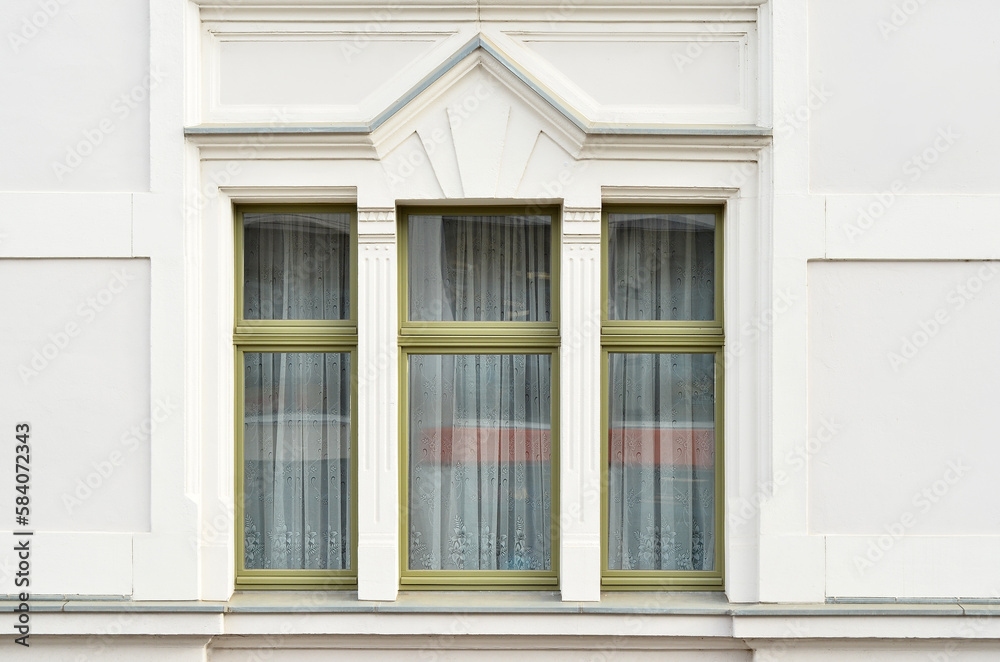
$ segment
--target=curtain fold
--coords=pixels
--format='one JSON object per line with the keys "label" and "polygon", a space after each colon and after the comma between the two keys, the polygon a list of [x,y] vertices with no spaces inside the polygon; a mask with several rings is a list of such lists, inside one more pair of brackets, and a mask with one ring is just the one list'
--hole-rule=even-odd
{"label": "curtain fold", "polygon": [[661,214],[618,213],[609,215],[609,319],[640,321],[681,321],[714,319],[715,276],[714,271],[715,217],[711,214]]}
{"label": "curtain fold", "polygon": [[467,321],[546,322],[551,320],[550,289],[551,219],[547,216],[414,216],[408,220],[410,321]]}
{"label": "curtain fold", "polygon": [[345,213],[284,214],[266,213],[244,213],[244,320],[337,320],[350,319],[350,215]]}
{"label": "curtain fold", "polygon": [[409,568],[414,569],[455,570],[546,570],[551,568],[551,384],[550,355],[514,354],[480,354],[410,355],[410,401]]}

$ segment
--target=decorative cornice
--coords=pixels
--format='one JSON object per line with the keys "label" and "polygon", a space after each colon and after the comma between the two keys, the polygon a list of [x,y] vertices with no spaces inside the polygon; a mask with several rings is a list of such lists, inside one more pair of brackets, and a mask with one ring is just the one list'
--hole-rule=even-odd
{"label": "decorative cornice", "polygon": [[749,125],[709,125],[701,126],[614,124],[603,122],[591,122],[545,86],[483,34],[477,34],[369,122],[358,123],[310,124],[207,124],[185,127],[185,136],[205,142],[236,142],[255,137],[281,135],[291,141],[302,140],[318,142],[332,139],[371,134],[409,104],[419,95],[469,57],[479,51],[504,68],[577,128],[599,140],[615,141],[615,137],[658,136],[672,136],[682,139],[712,139],[716,142],[766,142],[772,134],[771,128]]}
{"label": "decorative cornice", "polygon": [[535,21],[572,20],[578,22],[639,21],[667,17],[673,20],[702,21],[721,15],[725,21],[753,20],[767,0],[687,0],[682,4],[666,0],[658,2],[622,3],[609,0],[400,0],[384,3],[373,3],[360,0],[193,0],[204,21],[234,23],[277,21],[286,23],[334,20],[340,23],[362,23],[388,20],[424,22],[487,21]]}
{"label": "decorative cornice", "polygon": [[564,222],[599,222],[601,219],[601,208],[572,208],[566,207],[563,211],[563,218]]}
{"label": "decorative cornice", "polygon": [[395,222],[395,210],[392,208],[358,208],[358,223],[389,222]]}

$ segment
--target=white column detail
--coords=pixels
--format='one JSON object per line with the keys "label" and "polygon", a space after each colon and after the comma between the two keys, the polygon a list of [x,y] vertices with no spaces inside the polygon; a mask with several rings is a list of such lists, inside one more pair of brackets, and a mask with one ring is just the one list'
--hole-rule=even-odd
{"label": "white column detail", "polygon": [[397,288],[396,271],[395,212],[391,209],[359,209],[358,214],[358,381],[358,470],[357,474],[358,542],[358,597],[362,600],[396,600],[399,584],[398,447]]}
{"label": "white column detail", "polygon": [[600,219],[601,209],[571,210],[564,211],[560,282],[561,286],[560,415],[559,419],[560,477],[560,588],[563,601],[598,601],[600,597],[601,552],[600,425]]}

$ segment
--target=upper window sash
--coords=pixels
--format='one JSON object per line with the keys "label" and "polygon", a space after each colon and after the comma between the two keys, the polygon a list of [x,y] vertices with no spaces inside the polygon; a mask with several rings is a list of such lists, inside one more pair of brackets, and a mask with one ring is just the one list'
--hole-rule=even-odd
{"label": "upper window sash", "polygon": [[559,290],[558,286],[559,244],[558,208],[512,207],[414,207],[400,210],[399,294],[400,335],[491,338],[558,335]]}
{"label": "upper window sash", "polygon": [[723,327],[722,303],[723,299],[723,208],[715,206],[656,206],[619,205],[605,207],[602,216],[602,250],[601,305],[602,333],[606,335],[645,335],[647,339],[670,335],[721,336]]}
{"label": "upper window sash", "polygon": [[357,331],[357,217],[355,207],[347,205],[245,205],[236,208],[234,233],[235,253],[235,288],[234,325],[236,338],[283,336],[307,334],[338,335],[354,335]]}

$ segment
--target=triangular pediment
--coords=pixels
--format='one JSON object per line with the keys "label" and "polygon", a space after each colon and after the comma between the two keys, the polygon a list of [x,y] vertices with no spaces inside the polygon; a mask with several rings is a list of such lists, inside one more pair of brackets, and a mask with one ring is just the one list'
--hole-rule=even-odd
{"label": "triangular pediment", "polygon": [[[372,140],[396,197],[403,199],[430,197],[461,198],[519,198],[540,195],[538,173],[550,173],[555,182],[573,168],[586,136],[577,119],[534,89],[523,73],[515,71],[479,43],[461,58],[451,62],[413,91],[406,100],[373,122]],[[528,182],[524,175],[535,172]]]}

